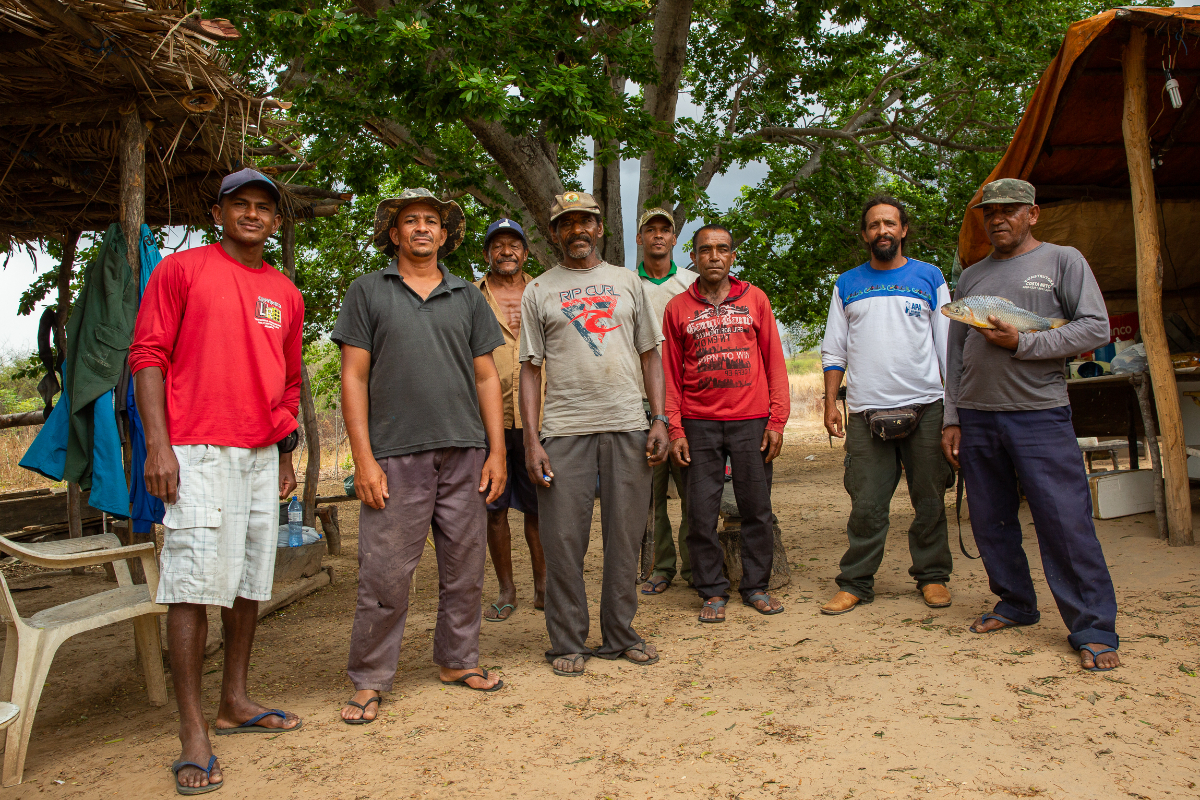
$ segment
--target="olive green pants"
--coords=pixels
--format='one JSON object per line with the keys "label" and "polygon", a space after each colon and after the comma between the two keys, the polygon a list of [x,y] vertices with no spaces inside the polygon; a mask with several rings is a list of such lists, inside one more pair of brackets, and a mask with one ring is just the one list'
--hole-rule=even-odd
{"label": "olive green pants", "polygon": [[[662,577],[672,582],[677,575],[690,585],[691,581],[691,566],[686,540],[688,531],[687,520],[688,507],[685,482],[680,467],[669,461],[654,468],[652,483],[652,499],[654,510],[654,537],[655,550],[652,577]],[[674,481],[681,500],[682,516],[678,536],[678,557],[668,510],[668,483],[670,479]]]}

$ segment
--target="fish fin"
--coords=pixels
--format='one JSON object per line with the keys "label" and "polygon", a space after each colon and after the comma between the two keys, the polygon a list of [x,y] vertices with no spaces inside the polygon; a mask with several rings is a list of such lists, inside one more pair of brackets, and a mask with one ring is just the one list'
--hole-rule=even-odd
{"label": "fish fin", "polygon": [[1071,322],[1071,320],[1059,318],[1049,318],[1050,325],[1050,329],[1054,329],[1062,327],[1066,325]]}

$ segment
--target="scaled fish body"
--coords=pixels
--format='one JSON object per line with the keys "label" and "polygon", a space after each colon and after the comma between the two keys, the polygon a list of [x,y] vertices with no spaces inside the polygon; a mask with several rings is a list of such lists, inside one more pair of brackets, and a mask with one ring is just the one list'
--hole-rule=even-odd
{"label": "scaled fish body", "polygon": [[1017,306],[1005,298],[993,296],[979,295],[960,299],[944,305],[940,308],[940,312],[948,318],[979,328],[992,329],[996,327],[987,320],[990,316],[1015,326],[1019,332],[1043,331],[1065,326],[1070,320],[1054,318],[1045,318]]}

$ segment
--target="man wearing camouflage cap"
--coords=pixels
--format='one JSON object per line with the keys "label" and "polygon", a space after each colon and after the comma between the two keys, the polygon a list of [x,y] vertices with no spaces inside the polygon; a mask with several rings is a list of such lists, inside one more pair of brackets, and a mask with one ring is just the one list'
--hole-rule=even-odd
{"label": "man wearing camouflage cap", "polygon": [[954,320],[950,326],[942,446],[948,460],[962,471],[970,501],[973,532],[994,593],[1000,598],[994,609],[978,618],[970,629],[980,634],[1039,622],[1040,616],[1017,513],[1022,491],[1028,499],[1047,581],[1069,633],[1068,643],[1081,654],[1082,669],[1104,672],[1119,666],[1115,590],[1093,525],[1087,475],[1072,426],[1064,374],[1065,360],[1109,342],[1107,309],[1089,265],[1077,249],[1036,241],[1031,230],[1040,217],[1033,185],[1020,179],[1000,179],[986,185],[977,204],[994,252],[962,272],[954,299],[980,295],[1000,296],[1043,317],[1069,319],[1068,324],[1052,330],[1020,332],[1011,324],[989,316],[995,330],[970,327]]}
{"label": "man wearing camouflage cap", "polygon": [[[661,338],[659,322],[637,276],[632,271],[603,262],[595,250],[604,230],[597,202],[586,193],[568,192],[556,197],[550,214],[551,238],[563,252],[563,261],[529,283],[522,298],[519,401],[524,427],[527,469],[537,488],[541,538],[547,567],[545,613],[551,648],[546,654],[556,675],[574,677],[584,674],[586,659],[592,655],[646,665],[659,661],[657,651],[632,629],[637,607],[637,559],[649,503],[652,468],[665,461],[668,449],[664,376],[657,346]],[[583,566],[588,544],[598,475],[600,488],[604,559],[600,613],[601,647],[588,648],[589,618]],[[653,415],[649,425],[641,402],[643,387]],[[540,412],[543,370],[546,384],[544,419]]]}
{"label": "man wearing camouflage cap", "polygon": [[355,491],[362,503],[359,526],[359,588],[347,672],[357,691],[341,711],[344,722],[363,725],[376,719],[381,693],[392,688],[407,615],[410,584],[431,526],[438,562],[440,595],[433,647],[442,682],[485,692],[499,689],[503,683],[478,666],[482,592],[486,549],[486,502],[494,501],[506,487],[502,394],[492,352],[505,341],[483,295],[470,283],[450,273],[438,260],[452,252],[463,239],[464,219],[461,207],[418,187],[378,204],[373,245],[394,258],[387,268],[357,278],[347,292],[331,338],[342,347],[342,410],[355,464]]}

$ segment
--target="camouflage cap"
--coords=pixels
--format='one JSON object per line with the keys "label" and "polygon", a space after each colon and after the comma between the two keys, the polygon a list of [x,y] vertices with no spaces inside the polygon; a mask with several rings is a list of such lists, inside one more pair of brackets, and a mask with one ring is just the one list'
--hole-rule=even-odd
{"label": "camouflage cap", "polygon": [[656,217],[662,217],[670,224],[673,231],[674,227],[674,222],[673,215],[665,209],[661,208],[652,208],[644,212],[639,219],[637,232],[640,233],[642,228],[652,219]]}
{"label": "camouflage cap", "polygon": [[388,232],[393,226],[398,212],[409,205],[420,202],[433,206],[440,212],[443,227],[448,231],[445,243],[438,250],[438,259],[443,258],[453,252],[461,244],[465,230],[465,214],[456,202],[440,200],[427,189],[419,187],[405,190],[397,197],[386,199],[377,205],[372,243],[379,250],[390,254],[395,251]]}
{"label": "camouflage cap", "polygon": [[988,183],[983,187],[980,201],[970,207],[975,208],[983,205],[996,204],[1035,204],[1035,188],[1030,182],[1013,178],[1004,178]]}
{"label": "camouflage cap", "polygon": [[581,211],[594,214],[598,217],[603,217],[600,207],[591,194],[580,192],[569,191],[561,195],[556,195],[552,205],[550,219],[551,223],[564,214],[573,211]]}

